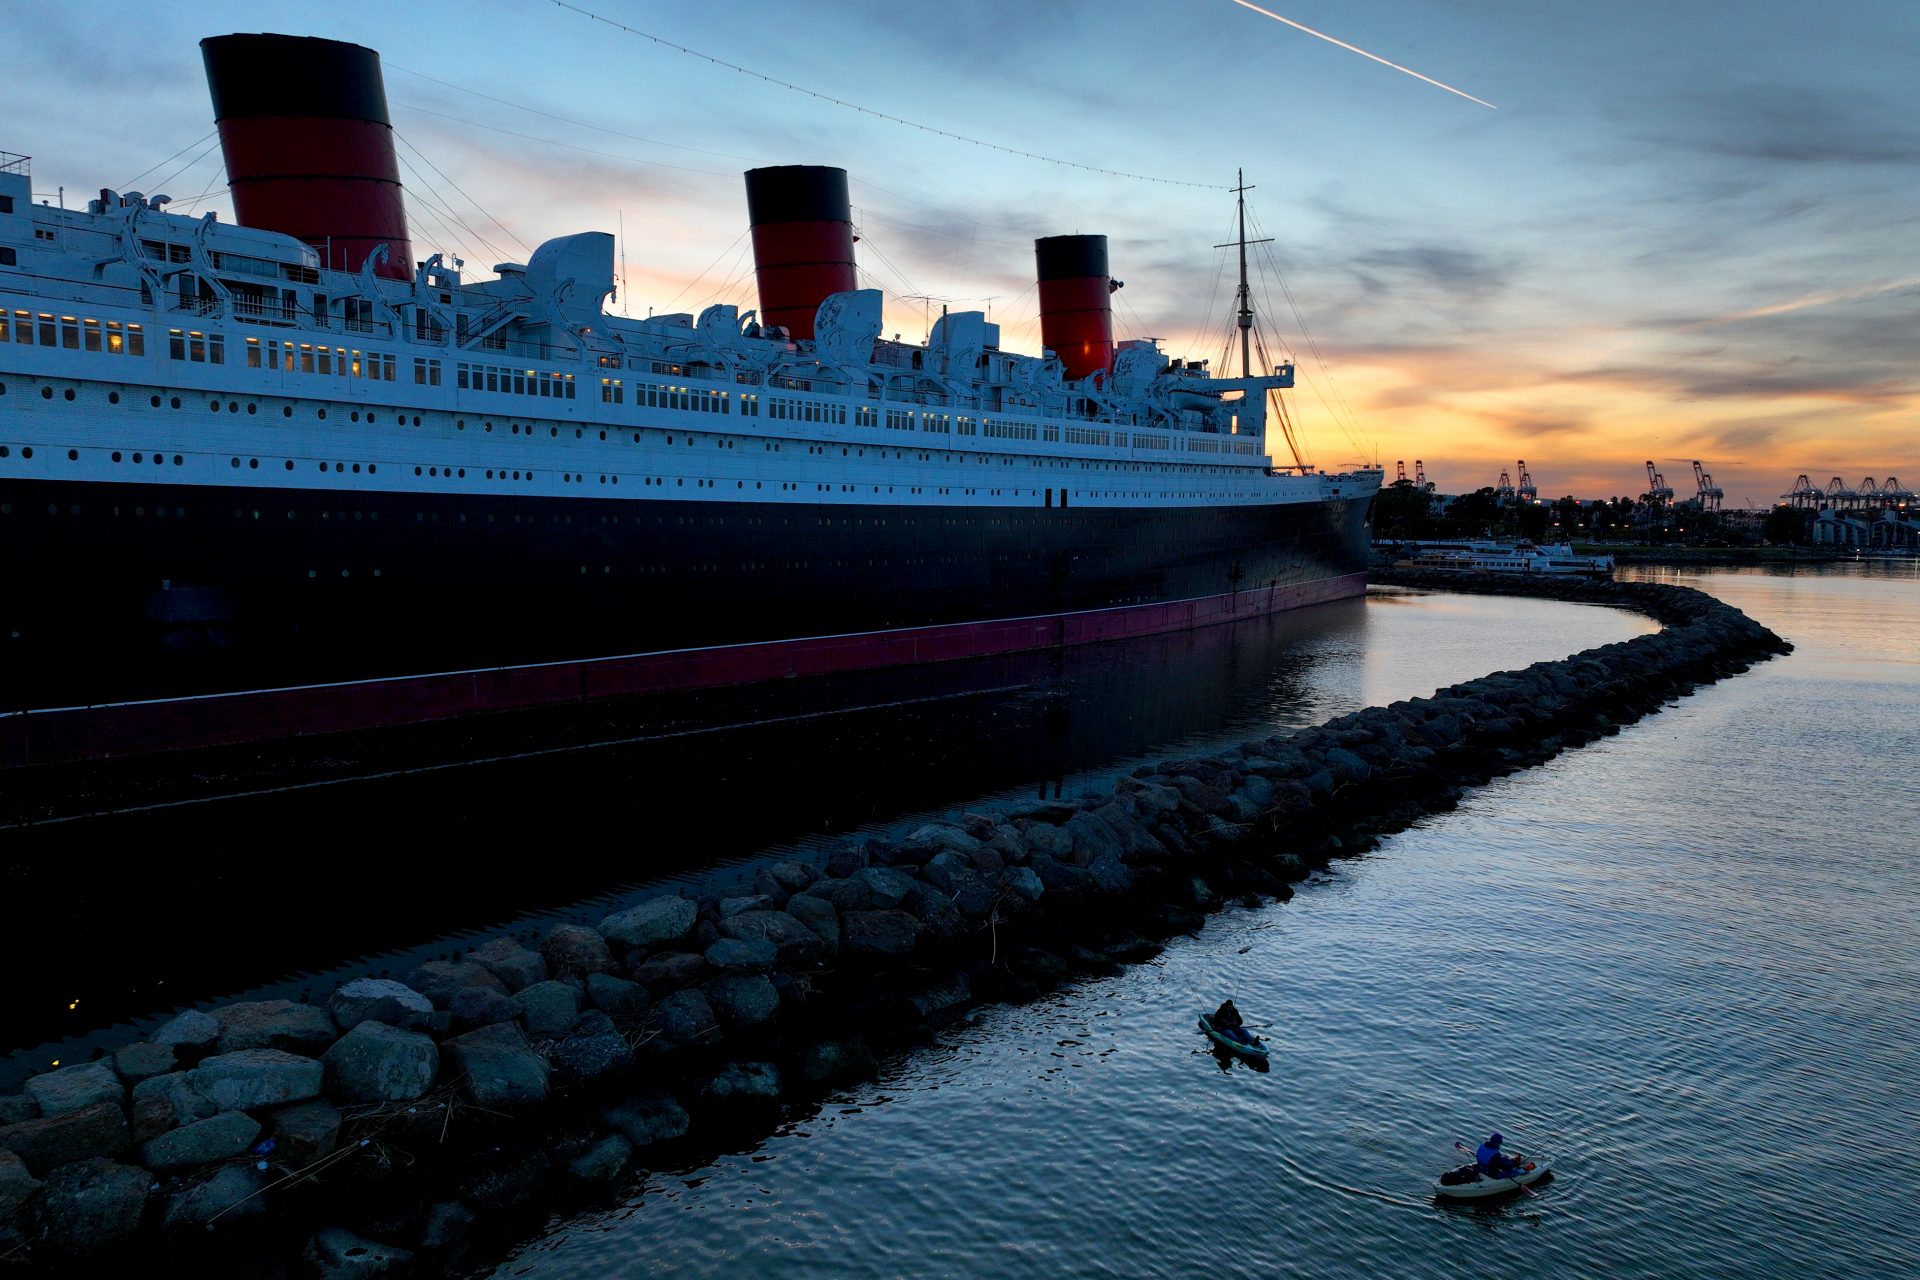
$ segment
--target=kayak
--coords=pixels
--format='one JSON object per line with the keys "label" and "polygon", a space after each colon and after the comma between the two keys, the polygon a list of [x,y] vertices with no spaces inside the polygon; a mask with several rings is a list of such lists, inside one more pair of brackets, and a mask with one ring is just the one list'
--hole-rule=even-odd
{"label": "kayak", "polygon": [[1220,1032],[1215,1029],[1206,1015],[1201,1015],[1198,1020],[1199,1027],[1216,1045],[1249,1059],[1264,1060],[1269,1057],[1269,1049],[1263,1044],[1251,1045]]}
{"label": "kayak", "polygon": [[1493,1178],[1483,1174],[1475,1164],[1467,1164],[1443,1174],[1434,1187],[1435,1195],[1445,1199],[1472,1200],[1516,1194],[1521,1187],[1550,1178],[1551,1168],[1545,1161],[1528,1161],[1521,1172],[1513,1177]]}

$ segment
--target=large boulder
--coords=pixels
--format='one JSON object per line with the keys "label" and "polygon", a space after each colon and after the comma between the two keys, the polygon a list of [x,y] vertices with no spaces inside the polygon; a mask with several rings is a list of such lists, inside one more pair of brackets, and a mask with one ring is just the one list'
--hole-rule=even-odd
{"label": "large boulder", "polygon": [[598,928],[610,945],[627,950],[658,947],[681,941],[693,931],[698,915],[697,906],[692,900],[679,897],[658,897],[604,918]]}
{"label": "large boulder", "polygon": [[766,975],[757,973],[719,979],[705,988],[709,1002],[720,1018],[730,1026],[738,1028],[756,1027],[769,1022],[779,1010],[779,996],[772,982]]}
{"label": "large boulder", "polygon": [[316,1099],[275,1111],[270,1117],[268,1131],[275,1144],[274,1153],[276,1159],[288,1167],[296,1170],[305,1168],[336,1150],[342,1119],[340,1111],[326,1099]]}
{"label": "large boulder", "polygon": [[798,920],[782,911],[747,911],[720,921],[720,928],[723,936],[746,940],[759,940],[771,943],[776,948],[778,967],[793,968],[815,963],[827,955],[826,945],[819,935]]}
{"label": "large boulder", "polygon": [[949,896],[931,885],[920,885],[904,906],[922,924],[921,937],[936,944],[953,942],[965,936],[971,929],[967,919]]}
{"label": "large boulder", "polygon": [[924,874],[927,882],[947,895],[964,915],[972,919],[982,919],[991,912],[996,892],[988,877],[972,866],[957,860],[947,862],[943,856],[928,865]]}
{"label": "large boulder", "polygon": [[649,1017],[649,1024],[660,1032],[657,1039],[647,1042],[662,1048],[695,1046],[712,1042],[718,1031],[718,1024],[711,1005],[704,993],[696,989],[683,989],[669,995],[656,1004]]}
{"label": "large boulder", "polygon": [[24,1085],[24,1093],[35,1100],[43,1116],[54,1116],[104,1102],[119,1104],[125,1099],[125,1088],[109,1061],[98,1061],[64,1067],[29,1078]]}
{"label": "large boulder", "polygon": [[842,952],[847,955],[892,958],[910,956],[922,930],[921,922],[908,912],[897,910],[852,911],[842,917]]}
{"label": "large boulder", "polygon": [[517,1020],[522,1010],[515,998],[498,989],[476,985],[462,988],[455,992],[447,1003],[447,1012],[456,1027],[466,1029]]}
{"label": "large boulder", "polygon": [[266,1184],[266,1175],[250,1164],[227,1164],[176,1194],[166,1207],[163,1224],[169,1229],[208,1228],[216,1223],[229,1224],[265,1214],[266,1198],[260,1194]]}
{"label": "large boulder", "polygon": [[1000,884],[1018,898],[1028,903],[1037,903],[1045,891],[1045,886],[1031,866],[1021,865],[1006,868],[999,876]]}
{"label": "large boulder", "polygon": [[335,1040],[337,1031],[327,1010],[285,999],[233,1004],[214,1010],[212,1015],[221,1028],[217,1047],[222,1055],[246,1050],[270,1049],[308,1056],[320,1053]]}
{"label": "large boulder", "polygon": [[413,1262],[413,1254],[407,1250],[360,1237],[341,1228],[323,1228],[310,1239],[303,1257],[306,1273],[318,1280],[354,1280],[403,1272]]}
{"label": "large boulder", "polygon": [[220,1025],[212,1016],[197,1010],[189,1010],[183,1012],[165,1024],[150,1037],[153,1043],[172,1046],[181,1055],[205,1054],[212,1051],[216,1045],[220,1034]]}
{"label": "large boulder", "polygon": [[472,962],[428,961],[411,972],[406,979],[406,985],[427,997],[436,1008],[448,1008],[454,995],[463,988],[478,985],[506,994],[507,987],[502,981],[482,965]]}
{"label": "large boulder", "polygon": [[427,1026],[432,1020],[434,1005],[425,996],[402,983],[390,979],[362,978],[348,983],[337,990],[329,1001],[329,1011],[340,1030],[348,1031],[363,1022],[371,1020],[401,1028],[418,1028]]}
{"label": "large boulder", "polygon": [[528,1031],[537,1036],[553,1036],[563,1034],[573,1025],[579,1014],[580,993],[573,985],[556,980],[549,980],[525,988],[513,997]]}
{"label": "large boulder", "polygon": [[511,1109],[545,1102],[548,1089],[549,1063],[530,1049],[524,1034],[516,1024],[504,1023],[484,1027],[447,1041],[444,1047],[451,1053],[455,1068],[464,1078],[466,1091],[473,1102],[484,1107]]}
{"label": "large boulder", "polygon": [[573,1178],[586,1182],[610,1182],[620,1177],[631,1160],[633,1149],[631,1142],[621,1134],[609,1134],[568,1161],[567,1171]]}
{"label": "large boulder", "polygon": [[175,1071],[177,1064],[174,1046],[150,1042],[135,1042],[116,1049],[113,1055],[113,1067],[120,1079],[130,1086],[144,1080]]}
{"label": "large boulder", "polygon": [[371,1020],[358,1023],[323,1055],[326,1089],[332,1097],[351,1102],[386,1102],[414,1100],[424,1095],[432,1086],[439,1069],[439,1049],[430,1036]]}
{"label": "large boulder", "polygon": [[769,1104],[778,1102],[782,1088],[782,1080],[777,1067],[765,1062],[731,1063],[718,1075],[704,1085],[700,1092],[703,1101],[722,1105]]}
{"label": "large boulder", "polygon": [[220,1109],[196,1087],[190,1070],[150,1078],[135,1085],[131,1097],[132,1138],[136,1142],[143,1142],[171,1129],[214,1115]]}
{"label": "large boulder", "polygon": [[261,1124],[243,1112],[233,1110],[171,1130],[142,1144],[140,1154],[142,1163],[156,1172],[168,1172],[216,1162],[245,1152],[260,1134]]}
{"label": "large boulder", "polygon": [[826,902],[840,912],[870,909],[874,906],[873,892],[866,881],[856,878],[838,878],[828,877],[818,881],[808,889],[806,896]]}
{"label": "large boulder", "polygon": [[1113,896],[1119,896],[1131,891],[1135,882],[1134,873],[1118,855],[1113,853],[1102,853],[1091,861],[1086,868],[1095,888],[1102,893]]}
{"label": "large boulder", "polygon": [[31,1174],[22,1160],[10,1150],[0,1149],[0,1222],[14,1213],[41,1185]]}
{"label": "large boulder", "polygon": [[762,874],[789,895],[805,891],[820,875],[819,869],[807,863],[794,860],[785,860],[762,869],[756,876],[756,881]]}
{"label": "large boulder", "polygon": [[304,1100],[321,1095],[325,1069],[320,1061],[273,1049],[254,1049],[211,1056],[188,1074],[192,1087],[212,1102],[218,1110],[246,1110]]}
{"label": "large boulder", "polygon": [[129,1150],[130,1140],[125,1114],[118,1104],[102,1102],[73,1111],[30,1120],[0,1128],[0,1147],[15,1153],[33,1174],[42,1175],[56,1167],[91,1157],[117,1156]]}
{"label": "large boulder", "polygon": [[468,953],[465,958],[468,962],[480,965],[494,975],[510,993],[548,978],[549,974],[545,960],[540,954],[507,937],[499,937]]}
{"label": "large boulder", "polygon": [[763,973],[772,969],[778,957],[778,950],[774,944],[763,939],[744,939],[723,937],[705,950],[704,957],[712,967],[726,973]]}
{"label": "large boulder", "polygon": [[592,1009],[581,1016],[575,1026],[551,1046],[550,1055],[553,1068],[563,1079],[582,1083],[592,1081],[631,1065],[634,1055],[631,1047],[606,1014]]}
{"label": "large boulder", "polygon": [[615,967],[606,939],[596,931],[579,925],[561,924],[553,926],[542,943],[541,951],[554,978],[577,977],[583,978],[589,973],[610,971]]}
{"label": "large boulder", "polygon": [[898,907],[917,887],[915,879],[892,867],[867,867],[856,873],[853,879],[865,885],[875,908],[884,910]]}
{"label": "large boulder", "polygon": [[602,1119],[623,1136],[637,1149],[683,1137],[688,1130],[690,1121],[687,1112],[672,1095],[656,1089],[648,1089],[637,1092],[602,1112]]}
{"label": "large boulder", "polygon": [[838,912],[832,903],[826,899],[809,893],[798,893],[788,899],[785,911],[817,934],[831,951],[837,951],[840,943]]}
{"label": "large boulder", "polygon": [[0,1095],[0,1127],[38,1118],[41,1114],[38,1105],[29,1096],[17,1095]]}
{"label": "large boulder", "polygon": [[64,1164],[50,1173],[43,1189],[42,1212],[46,1244],[56,1253],[71,1256],[86,1256],[102,1252],[130,1239],[137,1230],[151,1183],[151,1176],[146,1170],[95,1157]]}
{"label": "large boulder", "polygon": [[615,1017],[634,1017],[644,1013],[648,1004],[647,992],[640,984],[608,974],[593,974],[588,976],[586,984],[588,999],[593,1006]]}
{"label": "large boulder", "polygon": [[693,984],[705,976],[709,970],[704,958],[700,953],[676,952],[663,952],[645,959],[632,967],[633,979],[643,985],[655,996]]}

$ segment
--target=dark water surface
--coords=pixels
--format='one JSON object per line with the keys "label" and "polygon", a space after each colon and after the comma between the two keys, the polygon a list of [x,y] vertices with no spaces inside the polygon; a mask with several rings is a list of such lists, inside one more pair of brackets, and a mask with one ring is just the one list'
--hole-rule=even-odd
{"label": "dark water surface", "polygon": [[[993,1009],[754,1148],[700,1168],[650,1176],[617,1210],[563,1222],[498,1268],[499,1277],[1388,1275],[1392,1276],[1920,1276],[1920,808],[1912,785],[1920,738],[1920,584],[1912,565],[1861,565],[1810,572],[1664,573],[1725,598],[1792,639],[1798,652],[1704,691],[1599,743],[1478,791],[1462,806],[1341,865],[1283,906],[1227,912],[1150,964],[1019,1009]],[[1307,718],[1413,691],[1387,673],[1422,656],[1385,640],[1402,621],[1445,609],[1455,638],[1501,617],[1506,601],[1372,601],[1366,651],[1313,673],[1345,688]],[[1559,1170],[1538,1197],[1478,1211],[1434,1206],[1430,1179],[1457,1159],[1450,1142],[1494,1127]],[[1202,1047],[1193,1016],[1228,993],[1274,1040],[1272,1072],[1222,1069]],[[1525,636],[1533,617],[1519,610],[1474,652],[1473,674],[1522,661],[1500,645]]]}
{"label": "dark water surface", "polygon": [[1358,600],[1177,636],[858,677],[768,685],[653,704],[623,722],[538,723],[541,736],[506,727],[428,762],[308,761],[325,785],[268,785],[216,773],[176,783],[224,797],[0,830],[0,925],[0,1088],[16,1088],[23,1073],[133,1040],[175,1006],[233,998],[326,997],[341,981],[370,973],[403,976],[423,960],[466,951],[481,937],[507,932],[532,941],[557,919],[595,923],[616,905],[678,886],[714,887],[771,858],[817,854],[846,832],[901,825],[998,795],[1076,794],[1146,759],[1203,751],[1652,629],[1639,615],[1548,602],[1380,593]]}

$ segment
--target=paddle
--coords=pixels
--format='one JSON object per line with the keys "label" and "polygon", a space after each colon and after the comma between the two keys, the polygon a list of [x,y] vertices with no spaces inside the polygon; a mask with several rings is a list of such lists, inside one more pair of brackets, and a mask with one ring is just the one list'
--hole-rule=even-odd
{"label": "paddle", "polygon": [[[1517,1176],[1509,1175],[1505,1180],[1513,1181],[1516,1187],[1530,1197],[1538,1199],[1538,1193],[1534,1192],[1530,1187],[1518,1180]],[[1475,1157],[1477,1163],[1478,1157],[1477,1149],[1469,1146],[1456,1137],[1454,1144],[1459,1150]],[[1525,1160],[1524,1155],[1509,1157],[1519,1160]]]}

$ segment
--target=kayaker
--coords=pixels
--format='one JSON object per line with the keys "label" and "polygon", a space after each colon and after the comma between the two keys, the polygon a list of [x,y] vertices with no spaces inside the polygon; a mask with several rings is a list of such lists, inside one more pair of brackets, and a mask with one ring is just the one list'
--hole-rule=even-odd
{"label": "kayaker", "polygon": [[1489,1177],[1500,1178],[1512,1177],[1523,1170],[1520,1162],[1504,1155],[1502,1151],[1503,1137],[1499,1132],[1495,1132],[1476,1150],[1476,1160],[1481,1171]]}
{"label": "kayaker", "polygon": [[1216,1032],[1228,1038],[1237,1040],[1250,1046],[1257,1046],[1258,1040],[1245,1026],[1241,1014],[1229,998],[1213,1014],[1210,1021]]}

